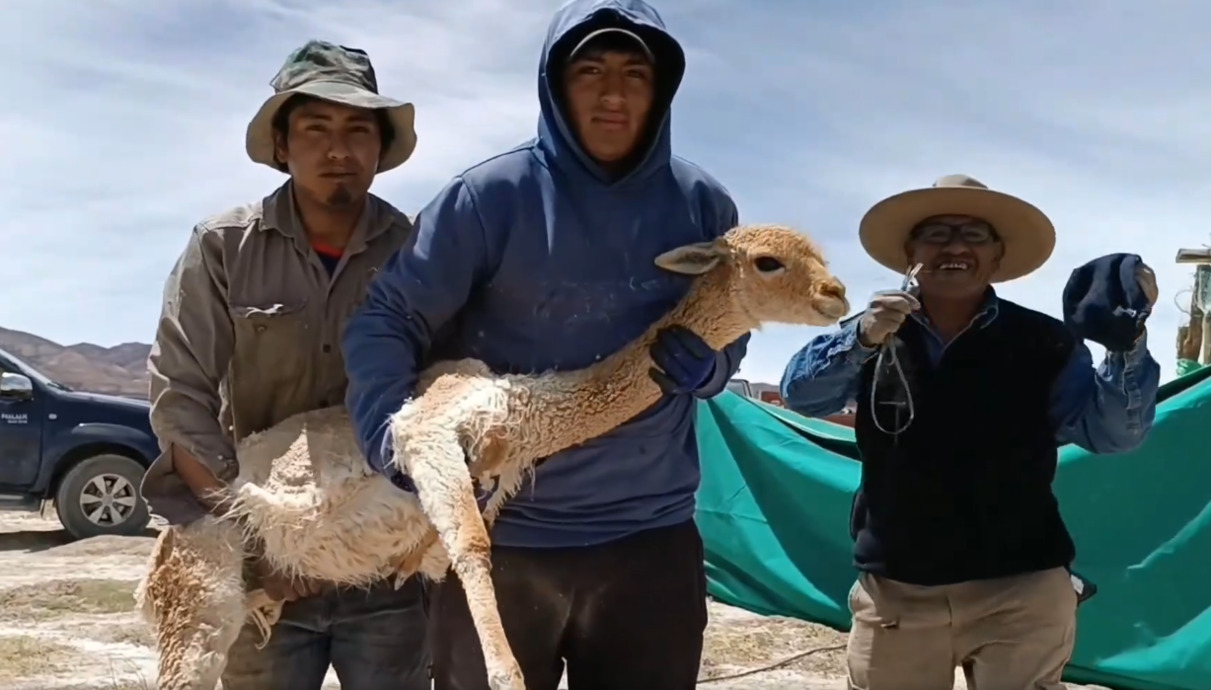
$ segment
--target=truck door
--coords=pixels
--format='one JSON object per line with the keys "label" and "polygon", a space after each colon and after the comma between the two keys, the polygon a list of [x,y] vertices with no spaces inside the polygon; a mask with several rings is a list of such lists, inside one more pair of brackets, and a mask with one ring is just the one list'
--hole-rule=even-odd
{"label": "truck door", "polygon": [[42,409],[45,395],[36,389],[29,377],[19,373],[0,370],[0,488],[16,491],[28,488],[36,481],[41,463]]}
{"label": "truck door", "polygon": [[785,408],[785,404],[778,391],[774,390],[775,391],[762,391],[760,394],[760,399],[765,403]]}

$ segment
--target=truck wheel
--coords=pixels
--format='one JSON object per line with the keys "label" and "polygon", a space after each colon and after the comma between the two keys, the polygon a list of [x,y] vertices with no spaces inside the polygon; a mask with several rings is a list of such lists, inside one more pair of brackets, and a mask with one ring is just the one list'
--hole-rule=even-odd
{"label": "truck wheel", "polygon": [[61,480],[54,501],[59,520],[73,539],[82,539],[104,535],[136,535],[143,531],[150,522],[148,509],[138,490],[145,470],[138,462],[120,455],[102,454],[85,459],[70,470]]}

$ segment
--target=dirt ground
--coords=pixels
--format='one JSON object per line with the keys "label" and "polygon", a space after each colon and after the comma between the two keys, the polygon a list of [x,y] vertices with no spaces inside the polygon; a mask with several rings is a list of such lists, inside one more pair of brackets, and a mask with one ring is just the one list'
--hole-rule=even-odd
{"label": "dirt ground", "polygon": [[[70,543],[58,522],[26,514],[0,513],[0,686],[9,690],[155,690],[155,662],[152,637],[133,610],[133,592],[154,540],[154,531],[139,537],[115,538],[105,537]],[[844,635],[834,630],[792,619],[760,616],[712,601],[700,686],[712,690],[844,690]],[[324,690],[337,690],[340,686],[332,673]],[[792,661],[765,671],[766,667],[794,657]],[[959,676],[955,690],[966,688]]]}

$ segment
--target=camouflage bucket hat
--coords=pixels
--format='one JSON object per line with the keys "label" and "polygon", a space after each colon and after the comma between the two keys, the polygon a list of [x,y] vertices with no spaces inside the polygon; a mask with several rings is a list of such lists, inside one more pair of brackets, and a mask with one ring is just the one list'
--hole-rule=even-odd
{"label": "camouflage bucket hat", "polygon": [[280,107],[294,94],[303,94],[347,106],[384,111],[394,127],[395,137],[390,147],[382,152],[378,172],[385,172],[401,165],[413,154],[417,141],[414,123],[414,104],[401,102],[379,95],[375,73],[367,52],[313,39],[293,52],[271,82],[275,93],[262,106],[250,122],[246,135],[246,151],[253,161],[278,169],[274,156],[273,120]]}

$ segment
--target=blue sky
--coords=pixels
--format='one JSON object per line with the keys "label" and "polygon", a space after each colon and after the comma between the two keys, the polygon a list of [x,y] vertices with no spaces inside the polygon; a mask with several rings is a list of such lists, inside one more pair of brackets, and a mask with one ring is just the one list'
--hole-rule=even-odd
{"label": "blue sky", "polygon": [[[1211,174],[1211,55],[1204,47],[1211,4],[1165,0],[1142,3],[1066,0],[793,3],[788,0],[657,0],[656,5],[688,51],[688,72],[674,108],[674,150],[711,170],[736,196],[743,221],[795,224],[818,239],[858,307],[875,291],[900,281],[866,257],[855,238],[858,219],[879,198],[960,171],[1038,204],[1058,225],[1058,245],[1050,263],[1032,276],[1004,285],[1003,296],[1057,315],[1062,288],[1073,267],[1107,252],[1137,252],[1157,270],[1161,293],[1150,340],[1166,379],[1173,375],[1177,298],[1187,302],[1192,270],[1173,264],[1177,248],[1207,243]],[[10,0],[0,5],[0,26],[13,27],[0,50],[0,133],[7,159],[0,169],[0,244],[7,286],[0,323],[64,343],[149,341],[155,329],[163,281],[194,223],[224,208],[263,196],[283,180],[279,174],[246,160],[243,128],[269,91],[268,83],[289,51],[312,36],[368,49],[385,93],[416,103],[419,146],[411,162],[378,178],[372,191],[412,214],[461,169],[534,135],[538,111],[535,93],[538,53],[555,0],[370,1],[236,0]],[[741,374],[755,380],[776,382],[789,355],[818,330],[772,326],[755,336]]]}

